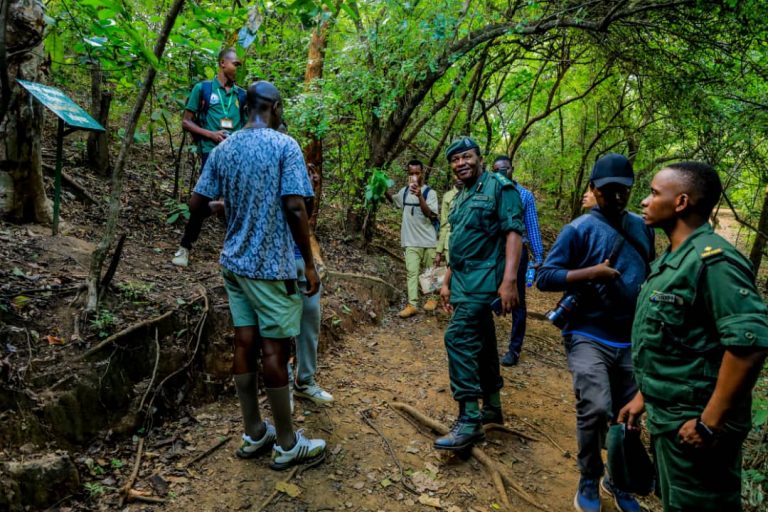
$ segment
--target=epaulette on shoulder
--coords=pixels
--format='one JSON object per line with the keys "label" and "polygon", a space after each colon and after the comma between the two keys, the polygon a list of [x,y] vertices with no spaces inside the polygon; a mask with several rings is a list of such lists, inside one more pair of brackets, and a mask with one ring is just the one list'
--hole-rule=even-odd
{"label": "epaulette on shoulder", "polygon": [[728,248],[725,240],[718,236],[714,235],[707,236],[701,236],[694,240],[694,247],[700,259],[706,262],[713,262],[725,256]]}
{"label": "epaulette on shoulder", "polygon": [[509,187],[514,187],[514,183],[500,172],[492,172],[491,174],[495,180],[496,179],[504,188]]}

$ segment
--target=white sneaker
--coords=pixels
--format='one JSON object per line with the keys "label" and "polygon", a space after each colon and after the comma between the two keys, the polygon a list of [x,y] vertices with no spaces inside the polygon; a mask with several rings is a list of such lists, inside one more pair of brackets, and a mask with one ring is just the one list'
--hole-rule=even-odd
{"label": "white sneaker", "polygon": [[303,436],[303,428],[295,432],[295,436],[296,442],[290,450],[284,450],[275,442],[272,452],[272,461],[269,467],[274,470],[285,470],[295,465],[302,464],[315,465],[320,463],[325,457],[325,452],[326,442],[321,439],[309,439]]}
{"label": "white sneaker", "polygon": [[189,263],[189,250],[183,247],[179,247],[175,254],[173,260],[172,258],[172,263],[177,266],[187,267]]}
{"label": "white sneaker", "polygon": [[304,398],[312,401],[317,404],[323,405],[327,405],[333,402],[334,400],[333,396],[316,384],[312,384],[305,387],[302,387],[297,384],[294,389],[294,392],[297,397]]}
{"label": "white sneaker", "polygon": [[276,437],[276,428],[266,420],[264,422],[266,429],[260,440],[254,440],[246,434],[242,435],[243,444],[235,452],[237,457],[247,459],[255,457],[273,447]]}

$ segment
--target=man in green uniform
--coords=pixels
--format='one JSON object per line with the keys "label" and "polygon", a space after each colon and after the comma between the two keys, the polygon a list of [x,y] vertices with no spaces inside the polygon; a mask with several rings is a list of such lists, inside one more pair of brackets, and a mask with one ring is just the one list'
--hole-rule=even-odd
{"label": "man in green uniform", "polygon": [[[237,70],[241,65],[234,48],[228,48],[221,51],[218,57],[219,69],[215,79],[199,82],[193,87],[186,104],[182,124],[183,129],[191,133],[197,142],[201,157],[201,170],[205,166],[210,152],[233,132],[243,127],[247,119],[244,115],[245,99],[245,91],[235,84]],[[204,219],[190,209],[190,216],[178,249],[172,260],[173,265],[186,267],[189,263],[189,252],[199,236]]]}
{"label": "man in green uniform", "polygon": [[[449,219],[452,229],[449,243],[450,263],[441,291],[444,308],[453,314],[445,336],[450,381],[453,397],[459,404],[459,415],[450,432],[435,441],[434,448],[448,450],[464,450],[483,438],[482,423],[503,423],[499,390],[502,386],[491,303],[498,300],[498,311],[507,314],[518,304],[516,280],[522,245],[522,206],[520,197],[512,182],[504,176],[485,171],[477,143],[469,137],[464,137],[450,144],[446,152],[452,171],[465,184],[454,201]],[[479,407],[479,399],[483,399],[483,411]]]}
{"label": "man in green uniform", "polygon": [[638,299],[632,335],[633,360],[639,390],[636,397],[619,412],[618,420],[636,429],[639,417],[646,410],[656,459],[661,495],[665,511],[728,512],[741,511],[741,447],[751,424],[751,392],[768,352],[768,311],[755,288],[753,272],[749,261],[714,231],[707,221],[722,192],[720,178],[712,167],[698,162],[684,162],[669,166],[658,173],[651,182],[651,194],[642,202],[645,224],[663,229],[671,242],[667,251],[655,261]]}

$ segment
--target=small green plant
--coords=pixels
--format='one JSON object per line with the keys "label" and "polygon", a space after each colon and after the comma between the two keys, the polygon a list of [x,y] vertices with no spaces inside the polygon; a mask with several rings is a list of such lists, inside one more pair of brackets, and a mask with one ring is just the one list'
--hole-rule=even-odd
{"label": "small green plant", "polygon": [[379,203],[384,199],[386,191],[394,185],[394,181],[388,177],[386,173],[381,170],[377,169],[374,170],[366,187],[365,194],[365,205],[367,206],[372,204],[374,205]]}
{"label": "small green plant", "polygon": [[153,283],[146,283],[138,281],[129,281],[124,283],[119,283],[117,286],[123,296],[128,300],[135,302],[147,300],[153,287]]}
{"label": "small green plant", "polygon": [[168,224],[172,224],[176,222],[180,217],[186,220],[190,218],[189,206],[185,203],[180,203],[173,199],[167,199],[164,204],[168,213],[166,221]]}
{"label": "small green plant", "polygon": [[113,313],[105,309],[101,309],[90,322],[91,327],[95,330],[100,338],[104,338],[108,336],[110,332],[117,322],[117,318]]}
{"label": "small green plant", "polygon": [[122,460],[118,459],[112,459],[110,463],[111,467],[114,469],[118,469],[123,468],[125,464]]}
{"label": "small green plant", "polygon": [[90,482],[84,484],[84,488],[88,493],[90,497],[96,497],[104,494],[106,489],[103,485],[99,483]]}

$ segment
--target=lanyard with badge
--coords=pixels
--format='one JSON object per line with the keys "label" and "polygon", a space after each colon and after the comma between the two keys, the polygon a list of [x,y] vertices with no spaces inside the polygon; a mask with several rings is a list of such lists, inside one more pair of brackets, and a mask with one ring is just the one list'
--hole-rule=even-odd
{"label": "lanyard with badge", "polygon": [[[224,88],[220,88],[220,92],[223,89],[224,95],[229,97],[229,101],[224,108],[224,112],[225,116],[220,121],[220,128],[224,130],[232,130],[234,127],[233,119],[229,115],[230,110],[232,103],[235,94],[231,94],[234,90],[234,85],[228,95]],[[222,106],[224,105],[222,99]]]}

